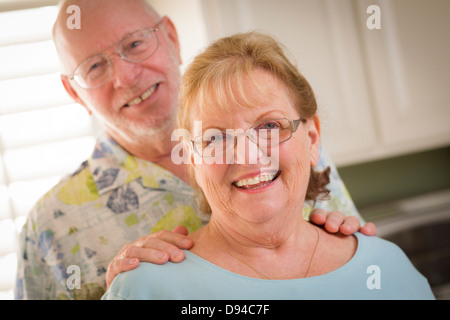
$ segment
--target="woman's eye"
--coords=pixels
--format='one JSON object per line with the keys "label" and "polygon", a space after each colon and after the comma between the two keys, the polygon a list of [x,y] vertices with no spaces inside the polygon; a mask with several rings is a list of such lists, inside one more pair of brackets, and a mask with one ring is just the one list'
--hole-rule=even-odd
{"label": "woman's eye", "polygon": [[275,130],[277,130],[281,128],[281,126],[278,122],[274,121],[268,121],[270,122],[266,122],[259,125],[257,129]]}
{"label": "woman's eye", "polygon": [[218,142],[224,140],[224,136],[222,135],[215,135],[211,137],[210,140],[212,142]]}
{"label": "woman's eye", "polygon": [[205,140],[208,140],[203,142],[207,144],[206,145],[214,144],[217,143],[221,143],[225,138],[223,134],[217,134],[210,136]]}

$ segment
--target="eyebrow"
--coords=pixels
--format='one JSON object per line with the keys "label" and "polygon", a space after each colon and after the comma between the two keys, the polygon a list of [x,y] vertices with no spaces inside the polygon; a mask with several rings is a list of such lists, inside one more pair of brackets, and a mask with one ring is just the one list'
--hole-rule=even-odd
{"label": "eyebrow", "polygon": [[[261,121],[264,120],[275,119],[284,118],[282,117],[291,118],[287,115],[282,113],[278,110],[271,110],[269,111],[264,113],[257,118],[255,122],[250,125],[251,126],[245,129],[249,129],[252,126],[257,124]],[[220,131],[224,132],[228,129],[231,129],[236,130],[233,128],[224,128],[221,126],[216,126],[210,125],[212,126],[202,127],[202,134],[208,130],[211,129],[216,129]]]}

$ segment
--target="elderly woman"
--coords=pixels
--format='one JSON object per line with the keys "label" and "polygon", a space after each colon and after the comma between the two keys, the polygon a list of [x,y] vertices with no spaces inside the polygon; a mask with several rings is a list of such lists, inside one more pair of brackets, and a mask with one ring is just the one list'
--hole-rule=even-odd
{"label": "elderly woman", "polygon": [[326,194],[328,171],[318,173],[313,170],[319,159],[320,126],[314,94],[307,81],[289,61],[276,41],[268,36],[256,33],[246,33],[218,40],[197,57],[185,72],[180,99],[179,126],[191,132],[188,147],[191,164],[191,175],[197,187],[201,208],[212,215],[209,224],[190,235],[195,244],[181,264],[156,265],[143,263],[135,270],[118,275],[103,299],[406,299],[420,299],[433,298],[428,282],[413,266],[402,251],[393,244],[375,237],[366,237],[359,233],[349,237],[330,234],[304,220],[302,213],[303,204]]}

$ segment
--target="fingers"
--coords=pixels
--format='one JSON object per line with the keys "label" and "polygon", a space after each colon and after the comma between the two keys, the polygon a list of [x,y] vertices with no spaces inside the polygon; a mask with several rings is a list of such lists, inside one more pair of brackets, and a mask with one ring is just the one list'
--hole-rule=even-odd
{"label": "fingers", "polygon": [[319,226],[321,226],[325,224],[327,215],[327,211],[326,211],[322,209],[314,209],[311,213],[309,217],[309,220],[313,223]]}
{"label": "fingers", "polygon": [[[147,241],[146,237],[142,237],[130,244],[125,245],[120,252],[111,262],[108,267],[106,274],[106,282],[108,289],[113,280],[119,273],[129,271],[138,267],[140,261],[144,262],[148,262],[156,264],[163,264],[167,262],[170,256],[167,252],[159,250],[155,248],[147,248],[143,247]],[[151,246],[158,247],[158,245],[154,243],[150,243]]]}
{"label": "fingers", "polygon": [[375,236],[376,234],[376,228],[375,224],[371,222],[367,222],[360,230],[360,232],[368,236]]}
{"label": "fingers", "polygon": [[136,268],[139,264],[139,260],[135,258],[134,259],[126,258],[125,259],[121,259],[113,260],[109,265],[106,274],[106,278],[107,290],[111,284],[113,280],[119,273],[131,270]]}
{"label": "fingers", "polygon": [[326,217],[326,221],[324,226],[327,231],[331,233],[336,233],[340,231],[340,228],[344,221],[345,216],[341,213],[336,211],[328,212],[328,213]]}
{"label": "fingers", "polygon": [[173,232],[181,234],[185,236],[187,236],[188,235],[188,231],[186,227],[184,226],[178,226],[173,229]]}
{"label": "fingers", "polygon": [[[339,232],[345,235],[351,235],[356,232],[360,230],[360,223],[358,218],[354,216],[346,216],[342,213],[337,211],[326,211],[322,209],[314,209],[310,216],[310,221],[317,225],[321,225],[330,233],[335,233]],[[367,223],[362,229],[361,227],[361,232],[368,235],[375,235],[375,226],[371,223]]]}
{"label": "fingers", "polygon": [[169,244],[168,248],[172,248],[186,250],[191,248],[194,242],[187,237],[188,231],[184,226],[180,226],[175,228],[172,232],[165,230],[163,230],[146,237],[151,241],[150,239],[158,239]]}
{"label": "fingers", "polygon": [[111,284],[113,280],[119,273],[131,270],[137,267],[140,262],[147,262],[155,264],[163,264],[168,261],[177,262],[184,260],[184,249],[190,249],[193,245],[193,241],[186,237],[189,231],[184,227],[176,227],[173,232],[164,230],[147,236],[141,237],[133,243],[125,245],[119,253],[109,265],[106,275],[107,288]]}
{"label": "fingers", "polygon": [[123,253],[123,257],[132,258],[137,258],[142,262],[148,262],[158,264],[166,263],[169,260],[173,262],[181,262],[184,258],[184,254],[182,250],[189,249],[193,246],[193,242],[183,234],[185,230],[178,228],[181,233],[164,230],[150,235],[142,237],[128,247]]}
{"label": "fingers", "polygon": [[326,211],[322,209],[314,209],[310,216],[310,221],[317,225],[323,226],[328,232],[333,233],[337,233],[344,220],[345,216],[341,213],[336,211]]}
{"label": "fingers", "polygon": [[342,234],[347,235],[351,235],[356,232],[359,231],[360,227],[360,222],[358,218],[354,216],[343,217],[343,222],[340,227],[339,230]]}
{"label": "fingers", "polygon": [[123,259],[136,259],[141,262],[147,262],[155,264],[163,264],[170,260],[171,254],[174,261],[181,261],[183,257],[179,257],[179,252],[183,253],[174,246],[171,247],[164,242],[158,239],[149,239],[141,244],[130,244],[127,248],[122,255]]}

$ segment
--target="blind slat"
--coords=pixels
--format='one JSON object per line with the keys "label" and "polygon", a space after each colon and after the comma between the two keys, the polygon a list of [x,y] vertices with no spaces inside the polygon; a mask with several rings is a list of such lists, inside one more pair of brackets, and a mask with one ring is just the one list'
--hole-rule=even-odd
{"label": "blind slat", "polygon": [[0,106],[0,114],[4,114],[15,113],[63,105],[73,103],[73,101],[66,92],[61,82],[59,73],[52,73],[50,74],[45,74],[32,77],[21,78],[10,80],[0,81],[0,95],[2,98],[2,103]]}
{"label": "blind slat", "polygon": [[5,150],[16,148],[24,147],[57,140],[62,140],[74,138],[80,136],[89,135],[93,133],[94,128],[92,119],[83,107],[77,104],[71,104],[66,106],[12,114],[0,116],[0,140]]}
{"label": "blind slat", "polygon": [[11,45],[23,43],[33,42],[51,39],[51,31],[54,20],[57,14],[57,8],[55,7],[49,6],[40,8],[17,11],[4,12],[0,13],[0,30],[8,30],[0,33],[0,46]]}
{"label": "blind slat", "polygon": [[76,170],[80,163],[88,158],[94,147],[95,141],[95,137],[80,137],[80,138],[45,144],[18,149],[8,150],[4,151],[4,163],[8,177],[10,182],[34,179],[57,174],[66,174]]}
{"label": "blind slat", "polygon": [[45,40],[47,41],[20,44],[0,47],[0,80],[15,79],[15,78],[31,76],[42,74],[55,73],[59,71],[59,59],[53,44],[52,40]]}

